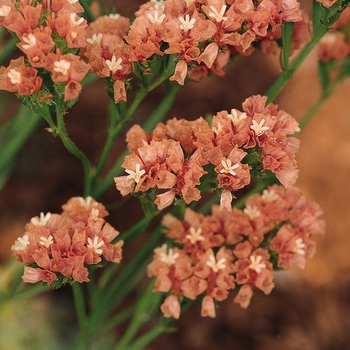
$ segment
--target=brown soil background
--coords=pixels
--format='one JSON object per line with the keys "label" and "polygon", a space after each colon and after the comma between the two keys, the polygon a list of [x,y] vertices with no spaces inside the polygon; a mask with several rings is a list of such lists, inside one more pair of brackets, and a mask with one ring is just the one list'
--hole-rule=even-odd
{"label": "brown soil background", "polygon": [[[302,142],[298,157],[300,172],[298,185],[308,197],[321,205],[327,225],[326,236],[317,237],[317,252],[315,257],[308,261],[305,271],[293,270],[276,274],[276,286],[269,297],[256,292],[248,309],[244,310],[232,303],[233,296],[219,305],[216,319],[202,319],[198,305],[190,308],[175,325],[179,332],[164,335],[147,347],[147,350],[165,349],[170,350],[222,349],[245,350],[335,350],[350,349],[350,236],[348,232],[350,225],[350,122],[349,93],[350,81],[345,81],[319,111],[315,117],[300,134]],[[57,139],[44,130],[43,124],[28,142],[18,156],[13,174],[0,195],[0,258],[3,265],[9,259],[11,243],[23,232],[24,223],[42,211],[60,212],[60,206],[72,196],[80,195],[82,190],[82,172],[79,162],[69,155]],[[279,73],[278,59],[255,53],[250,57],[238,59],[227,68],[226,77],[205,79],[200,84],[191,83],[181,91],[168,117],[195,118],[224,109],[239,108],[244,99],[253,94],[263,94]],[[98,83],[84,90],[79,102],[66,118],[67,126],[73,140],[93,159],[97,158],[105,137],[105,112],[108,101],[104,94],[103,84]],[[316,50],[305,62],[275,102],[299,121],[318,98],[321,91],[317,79]],[[63,308],[57,317],[67,323],[63,328],[56,323],[56,332],[72,334],[67,324],[74,323],[70,301],[59,301],[69,299],[65,292],[59,292],[43,299],[44,307],[39,307],[45,317],[52,318],[48,310]],[[146,117],[162,97],[163,91],[157,90],[137,112],[136,122]],[[110,221],[121,231],[130,225],[121,210],[111,212]],[[137,7],[137,1],[119,6],[121,14],[130,15]],[[109,203],[120,197],[112,187],[104,197],[104,202]],[[125,146],[122,137],[115,147],[115,156]],[[124,208],[129,209],[130,200],[126,198]],[[0,350],[18,349],[2,347],[0,340]]]}

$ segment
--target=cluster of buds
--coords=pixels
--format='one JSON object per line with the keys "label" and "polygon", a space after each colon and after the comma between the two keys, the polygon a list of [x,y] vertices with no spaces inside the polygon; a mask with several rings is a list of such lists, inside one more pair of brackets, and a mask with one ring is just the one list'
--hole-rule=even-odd
{"label": "cluster of buds", "polygon": [[35,217],[26,225],[24,234],[16,240],[12,248],[13,254],[19,262],[25,265],[22,278],[24,282],[33,283],[42,281],[56,288],[66,283],[81,282],[89,282],[89,268],[95,268],[102,265],[107,261],[119,263],[122,258],[122,249],[123,241],[112,243],[120,233],[104,220],[108,213],[103,205],[97,202],[91,197],[84,198],[80,197],[73,197],[66,204],[62,206],[63,214],[40,213],[40,217]]}
{"label": "cluster of buds", "polygon": [[86,45],[85,32],[87,21],[77,15],[84,11],[77,0],[56,0],[30,1],[0,0],[0,24],[16,35],[19,41],[17,46],[25,55],[11,61],[9,67],[0,67],[0,89],[15,92],[20,96],[29,96],[36,95],[40,101],[49,101],[54,95],[65,102],[77,99],[82,88],[80,83],[89,70],[89,65],[82,60],[76,53]]}
{"label": "cluster of buds", "polygon": [[230,113],[223,110],[214,116],[210,125],[202,118],[192,121],[171,119],[165,124],[159,123],[151,135],[147,133],[135,124],[127,133],[128,148],[132,153],[126,156],[122,166],[128,175],[115,177],[116,186],[123,196],[132,193],[152,192],[152,189],[167,190],[156,195],[155,203],[160,210],[172,204],[175,199],[181,198],[188,204],[201,198],[201,186],[205,191],[207,183],[221,192],[221,210],[231,211],[233,192],[246,186],[251,182],[251,175],[261,177],[274,174],[282,185],[289,187],[295,183],[298,173],[295,155],[299,146],[299,141],[291,136],[299,129],[297,121],[283,110],[278,110],[277,105],[270,103],[266,106],[267,97],[256,95],[246,99],[242,105],[243,112],[232,108]]}
{"label": "cluster of buds", "polygon": [[235,208],[232,212],[221,212],[217,206],[213,206],[211,215],[204,216],[189,209],[186,210],[183,221],[178,219],[169,214],[164,215],[163,224],[166,229],[167,244],[155,249],[154,259],[148,267],[148,277],[156,277],[154,291],[167,293],[167,297],[161,307],[164,317],[180,318],[181,302],[186,299],[202,301],[201,316],[215,317],[215,303],[227,299],[230,290],[238,290],[233,302],[240,304],[244,308],[248,307],[254,290],[260,290],[266,294],[270,293],[274,286],[273,273],[275,269],[288,269],[293,265],[304,268],[306,259],[312,257],[315,251],[315,242],[311,240],[312,236],[324,233],[324,221],[318,218],[323,213],[316,203],[307,201],[295,186],[288,189],[275,185],[264,190],[262,194],[253,195],[246,202],[243,210]]}

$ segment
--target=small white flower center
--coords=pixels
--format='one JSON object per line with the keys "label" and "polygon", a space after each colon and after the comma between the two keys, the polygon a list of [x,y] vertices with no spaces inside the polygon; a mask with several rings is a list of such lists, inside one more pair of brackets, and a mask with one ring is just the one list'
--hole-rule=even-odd
{"label": "small white flower center", "polygon": [[54,63],[54,71],[63,74],[61,75],[65,75],[67,74],[69,69],[71,65],[69,61],[63,59],[55,62]]}
{"label": "small white flower center", "polygon": [[99,217],[99,210],[95,208],[93,208],[90,213],[89,217],[94,220],[97,220]]}
{"label": "small white flower center", "polygon": [[217,126],[218,127],[212,126],[212,129],[217,136],[220,132],[221,132],[223,128],[221,123],[219,122],[218,121]]}
{"label": "small white flower center", "polygon": [[209,259],[206,263],[206,265],[210,267],[215,273],[222,269],[225,269],[226,267],[226,263],[225,265],[226,259],[224,258],[222,258],[218,261],[216,261],[216,259],[213,254],[211,255],[210,255]]}
{"label": "small white flower center", "polygon": [[194,18],[190,19],[189,14],[186,14],[185,18],[182,16],[181,16],[178,18],[181,23],[180,28],[181,29],[186,33],[190,30],[194,28],[194,23],[195,25],[196,19]]}
{"label": "small white flower center", "polygon": [[41,212],[40,215],[40,217],[34,217],[31,219],[31,223],[36,226],[45,226],[49,220],[51,216],[51,214],[49,211],[45,216],[43,212]]}
{"label": "small white flower center", "polygon": [[265,131],[269,130],[269,128],[268,126],[264,126],[265,120],[266,119],[261,119],[261,120],[258,124],[256,120],[254,120],[252,121],[252,125],[250,127],[256,134],[258,136],[262,135]]}
{"label": "small white flower center", "polygon": [[161,24],[164,20],[166,17],[165,13],[160,16],[159,17],[159,13],[157,9],[154,13],[155,14],[148,13],[147,16],[151,22],[153,24],[157,23]]}
{"label": "small white flower center", "polygon": [[83,23],[84,19],[83,17],[78,17],[80,16],[76,15],[76,13],[71,13],[70,16],[70,18],[74,25],[81,25],[79,24]]}
{"label": "small white flower center", "polygon": [[53,244],[54,240],[53,242],[53,236],[49,235],[49,237],[47,237],[41,236],[40,239],[40,245],[45,246],[47,248],[49,248],[51,244]]}
{"label": "small white flower center", "polygon": [[18,237],[13,247],[13,250],[18,251],[24,251],[27,247],[30,244],[28,235],[23,235],[23,237]]}
{"label": "small white flower center", "polygon": [[116,14],[118,13],[114,14],[109,14],[108,17],[114,19],[119,19],[120,15],[121,14]]}
{"label": "small white flower center", "polygon": [[127,178],[131,178],[134,179],[135,182],[138,183],[143,175],[144,175],[146,171],[143,169],[141,170],[140,168],[141,166],[138,162],[136,165],[135,171],[126,169],[125,172],[129,174],[127,177]]}
{"label": "small white flower center", "polygon": [[265,263],[261,263],[262,259],[262,256],[258,255],[256,257],[254,256],[250,256],[251,265],[250,263],[249,268],[257,272],[258,273],[260,273],[263,268],[266,268],[266,264]]}
{"label": "small white flower center", "polygon": [[9,6],[5,5],[4,5],[0,7],[0,16],[3,17],[7,17],[10,12],[11,12],[11,8]]}
{"label": "small white flower center", "polygon": [[100,34],[93,34],[91,38],[87,38],[86,41],[87,43],[92,44],[96,42],[96,43],[100,44],[100,43],[102,39],[102,35],[103,37],[102,33],[98,33]]}
{"label": "small white flower center", "polygon": [[246,113],[241,113],[239,116],[237,110],[233,109],[231,111],[231,114],[228,114],[228,118],[231,120],[234,125],[236,125],[241,121],[244,119],[248,118],[247,117]]}
{"label": "small white flower center", "polygon": [[122,58],[118,58],[118,61],[114,55],[113,55],[111,60],[107,60],[105,61],[108,67],[112,73],[113,74],[115,74],[117,71],[122,69],[122,65],[121,64],[122,62]]}
{"label": "small white flower center", "polygon": [[166,265],[170,267],[170,266],[175,264],[176,260],[179,256],[179,253],[174,253],[174,250],[171,248],[170,248],[167,254],[163,252],[160,253],[160,261],[164,262]]}
{"label": "small white flower center", "polygon": [[21,80],[21,76],[20,72],[19,72],[15,69],[11,69],[7,75],[13,85],[20,84]]}
{"label": "small white flower center", "polygon": [[296,238],[295,244],[296,242],[296,246],[293,248],[293,252],[301,255],[305,255],[305,244],[302,239],[303,238],[298,238],[297,240]]}
{"label": "small white flower center", "polygon": [[242,211],[250,218],[248,219],[253,220],[259,217],[260,217],[261,213],[259,210],[256,206],[247,205],[245,209]]}
{"label": "small white flower center", "polygon": [[93,199],[91,196],[89,196],[85,198],[81,197],[79,197],[79,201],[81,205],[85,207],[87,210],[90,207]]}
{"label": "small white flower center", "polygon": [[87,239],[88,244],[87,245],[88,248],[93,250],[97,255],[101,255],[102,253],[102,249],[99,248],[104,245],[104,244],[103,240],[99,241],[99,237],[97,236],[95,236],[93,240],[90,238]]}
{"label": "small white flower center", "polygon": [[275,191],[271,190],[265,189],[262,194],[261,197],[261,198],[270,202],[272,202],[278,199],[278,196]]}
{"label": "small white flower center", "polygon": [[198,241],[203,241],[205,238],[201,235],[202,231],[202,228],[195,229],[194,227],[190,227],[189,231],[190,233],[185,236],[191,243],[191,244],[195,244]]}
{"label": "small white flower center", "polygon": [[29,36],[23,36],[23,41],[27,44],[22,45],[23,49],[27,50],[35,46],[37,41],[35,36],[31,33],[27,35]]}
{"label": "small white flower center", "polygon": [[227,21],[227,17],[224,17],[224,16],[226,9],[227,6],[226,5],[222,5],[222,6],[219,13],[214,6],[215,5],[211,5],[210,8],[211,12],[209,12],[209,17],[213,18],[217,22]]}
{"label": "small white flower center", "polygon": [[221,161],[221,164],[223,167],[224,168],[220,170],[220,173],[225,173],[230,174],[234,176],[236,175],[236,172],[233,170],[239,168],[239,164],[237,163],[233,165],[230,159],[226,159]]}

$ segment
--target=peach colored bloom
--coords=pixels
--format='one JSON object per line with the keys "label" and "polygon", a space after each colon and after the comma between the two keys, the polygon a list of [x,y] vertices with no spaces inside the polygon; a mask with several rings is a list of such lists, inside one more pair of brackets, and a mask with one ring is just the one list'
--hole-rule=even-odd
{"label": "peach colored bloom", "polygon": [[172,294],[167,297],[163,303],[160,308],[163,313],[164,317],[168,317],[166,318],[172,317],[176,319],[179,319],[180,315],[180,304],[177,297],[176,296]]}
{"label": "peach colored bloom", "polygon": [[63,283],[84,282],[89,282],[88,274],[89,274],[88,266],[97,264],[102,261],[120,262],[122,255],[122,249],[123,241],[110,243],[120,234],[102,218],[108,214],[102,204],[97,202],[90,197],[85,198],[75,197],[62,206],[64,210],[63,215],[49,213],[45,215],[41,212],[40,217],[34,217],[26,226],[25,234],[17,239],[11,248],[16,259],[24,264],[30,264],[30,268],[26,265],[23,280],[30,283],[35,283],[41,280],[55,287],[60,287]]}
{"label": "peach colored bloom", "polygon": [[24,62],[24,58],[23,56],[11,61],[9,67],[0,67],[0,90],[5,90],[11,92],[16,92],[22,96],[29,96],[34,94],[38,92],[42,85],[42,77],[37,76],[38,72],[35,68],[25,66]]}

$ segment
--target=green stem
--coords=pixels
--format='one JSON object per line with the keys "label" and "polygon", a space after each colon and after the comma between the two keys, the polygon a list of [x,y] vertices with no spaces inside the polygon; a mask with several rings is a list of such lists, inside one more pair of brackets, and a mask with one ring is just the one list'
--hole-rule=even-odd
{"label": "green stem", "polygon": [[[154,285],[153,282],[149,284],[149,285],[146,291],[143,291],[141,297],[138,299],[136,308],[134,312],[134,316],[129,324],[127,329],[120,340],[117,345],[116,350],[123,349],[130,349],[130,342],[132,342],[141,327],[145,323],[151,319],[158,310],[162,299],[162,293],[153,294]],[[148,331],[145,332],[148,333]]]}
{"label": "green stem", "polygon": [[95,21],[95,17],[90,8],[91,2],[92,1],[81,0],[80,3],[84,9],[85,16],[84,17],[89,20],[88,21],[92,22]]}
{"label": "green stem", "polygon": [[86,350],[90,349],[89,338],[89,332],[86,311],[85,299],[84,294],[82,290],[82,286],[78,282],[74,282],[72,286],[73,293],[76,312],[77,317],[80,330],[80,334],[75,344],[74,349],[80,349],[80,343],[83,343]]}
{"label": "green stem", "polygon": [[83,165],[84,175],[84,196],[90,195],[91,191],[91,165],[89,160],[86,155],[82,152],[68,136],[67,130],[66,130],[64,121],[63,112],[58,107],[56,111],[57,123],[57,127],[55,131],[60,138],[64,145],[68,151],[79,159],[80,159]]}
{"label": "green stem", "polygon": [[120,304],[125,297],[134,287],[137,281],[137,277],[141,278],[144,274],[150,252],[153,250],[155,245],[161,237],[160,228],[151,235],[142,248],[124,268],[114,281],[105,288],[105,290],[101,289],[98,290],[98,294],[104,297],[93,297],[96,303],[90,319],[90,330],[94,330],[101,321],[102,319],[115,310],[116,306]]}
{"label": "green stem", "polygon": [[292,62],[287,70],[283,71],[270,87],[264,94],[269,97],[267,103],[268,103],[274,100],[286,85],[291,78],[310,53],[311,51],[322,37],[328,30],[327,28],[323,28],[323,30],[318,31],[317,35],[313,37],[310,43],[306,44],[297,56]]}
{"label": "green stem", "polygon": [[106,162],[114,144],[116,139],[122,130],[125,124],[125,122],[116,123],[117,116],[116,107],[118,106],[113,103],[115,102],[111,102],[109,120],[110,118],[110,125],[108,129],[108,137],[105,145],[99,158],[98,162],[96,166],[96,171],[94,175],[93,180],[92,191],[93,191],[96,183],[102,172]]}
{"label": "green stem", "polygon": [[300,129],[303,129],[311,120],[323,104],[329,97],[337,88],[339,85],[345,78],[344,76],[340,77],[339,77],[324,90],[320,98],[319,99],[310,109],[300,122],[299,125]]}

